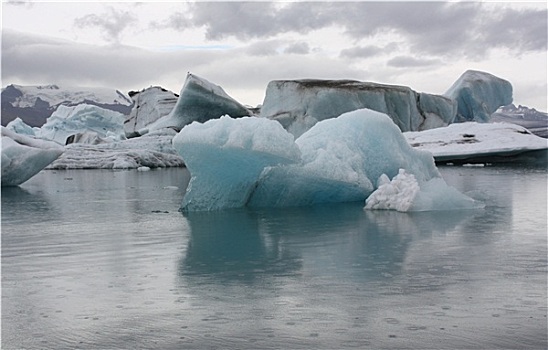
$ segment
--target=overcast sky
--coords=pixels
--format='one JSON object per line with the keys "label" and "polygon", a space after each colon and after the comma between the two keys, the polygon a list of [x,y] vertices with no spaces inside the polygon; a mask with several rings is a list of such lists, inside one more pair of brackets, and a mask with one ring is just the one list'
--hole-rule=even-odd
{"label": "overcast sky", "polygon": [[112,87],[123,91],[140,90],[152,85],[159,85],[178,93],[189,71],[223,87],[226,92],[244,104],[255,105],[262,103],[267,83],[272,80],[309,78],[332,79],[350,79],[408,86],[418,91],[443,94],[466,69],[483,70],[510,81],[514,88],[514,102],[547,111],[547,2],[543,1],[529,3],[515,2],[269,2],[77,2],[28,2],[2,1],[2,85],[15,84],[27,85],[48,84]]}

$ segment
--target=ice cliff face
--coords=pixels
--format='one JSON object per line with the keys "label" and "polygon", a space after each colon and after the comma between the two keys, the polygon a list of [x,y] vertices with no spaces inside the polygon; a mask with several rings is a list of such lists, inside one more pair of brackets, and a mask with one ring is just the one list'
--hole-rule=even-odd
{"label": "ice cliff face", "polygon": [[35,175],[59,157],[64,151],[63,147],[54,142],[36,139],[30,136],[21,135],[1,126],[2,143],[1,156],[1,186],[16,186],[21,184]]}
{"label": "ice cliff face", "polygon": [[319,121],[337,117],[344,113],[359,109],[366,108],[387,114],[402,131],[414,131],[449,125],[456,115],[456,102],[446,97],[416,92],[407,87],[346,80],[279,80],[270,82],[267,87],[265,99],[261,111],[261,117],[277,120],[291,133],[298,137]]}
{"label": "ice cliff face", "polygon": [[128,137],[138,136],[137,131],[146,127],[160,118],[167,115],[172,111],[176,104],[178,99],[178,95],[172,92],[157,86],[150,87],[139,92],[130,92],[130,95],[133,101],[133,108],[124,123],[124,131]]}
{"label": "ice cliff face", "polygon": [[499,107],[511,104],[513,99],[512,95],[513,91],[511,83],[486,72],[468,70],[452,85],[444,95],[456,101],[458,107],[456,121],[461,122],[467,121],[488,122],[491,114],[495,112]]}
{"label": "ice cliff face", "polygon": [[176,104],[171,112],[158,120],[139,132],[141,134],[151,131],[163,128],[172,128],[178,131],[187,125],[195,121],[200,122],[204,122],[211,119],[217,119],[224,115],[228,115],[234,118],[252,115],[251,111],[228,95],[221,87],[195,75],[188,73],[186,80]]}
{"label": "ice cliff face", "polygon": [[60,105],[73,106],[84,103],[119,112],[123,114],[129,114],[132,107],[132,100],[125,94],[115,89],[107,88],[83,87],[53,85],[33,86],[9,85],[2,90],[1,97],[2,125],[6,125],[17,117],[19,117],[29,125],[35,127],[42,126],[46,120]]}

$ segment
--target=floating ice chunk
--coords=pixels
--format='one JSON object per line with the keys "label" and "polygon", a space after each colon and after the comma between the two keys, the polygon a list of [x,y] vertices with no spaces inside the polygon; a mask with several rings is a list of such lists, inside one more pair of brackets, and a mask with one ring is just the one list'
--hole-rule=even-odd
{"label": "floating ice chunk", "polygon": [[81,104],[73,107],[69,107],[61,105],[58,108],[47,120],[45,124],[41,127],[37,135],[42,138],[52,140],[64,145],[68,136],[89,131],[93,131],[103,138],[109,138],[113,140],[117,140],[125,138],[123,127],[124,119],[124,114],[92,105]]}
{"label": "floating ice chunk", "polygon": [[105,143],[92,144],[84,143],[71,143],[65,147],[65,153],[52,163],[48,168],[55,169],[131,169],[143,166],[152,168],[175,167],[179,167],[184,166],[184,162],[172,145],[172,138],[177,132],[165,129],[166,132],[148,134],[144,136],[118,141],[113,141]]}
{"label": "floating ice chunk", "polygon": [[[363,201],[379,186],[381,187],[372,198],[375,208],[386,208],[400,210],[424,210],[466,208],[475,203],[467,197],[448,187],[440,176],[430,153],[414,149],[409,145],[398,128],[387,115],[367,109],[363,109],[343,114],[337,118],[321,121],[294,142],[293,137],[278,123],[269,119],[248,117],[233,119],[227,116],[201,124],[193,123],[182,130],[173,140],[174,146],[184,159],[192,177],[183,200],[182,209],[188,211],[214,210],[247,206],[296,206],[330,202]],[[388,178],[397,175],[393,184]],[[380,183],[373,185],[380,178]]]}
{"label": "floating ice chunk", "polygon": [[401,212],[418,211],[455,210],[483,208],[482,204],[459,192],[455,189],[447,185],[443,179],[438,177],[419,183],[413,174],[407,173],[404,169],[400,169],[398,174],[390,181],[388,177],[384,174],[378,179],[379,187],[366,200],[365,209],[371,209],[396,210]]}
{"label": "floating ice chunk", "polygon": [[35,175],[60,156],[64,150],[61,146],[53,142],[36,139],[28,136],[20,135],[1,126],[2,143],[1,158],[1,186],[16,186],[26,181]]}
{"label": "floating ice chunk", "polygon": [[292,206],[331,202],[363,201],[375,189],[374,182],[384,173],[395,176],[400,168],[406,168],[422,180],[440,176],[430,153],[415,150],[409,146],[399,129],[387,115],[367,109],[362,109],[343,114],[337,118],[320,121],[295,141],[303,155],[299,164],[266,169],[249,202],[249,206]]}
{"label": "floating ice chunk", "polygon": [[505,123],[487,123],[468,122],[453,124],[447,127],[417,132],[409,132],[403,133],[407,140],[413,147],[431,152],[437,162],[470,163],[524,162],[546,164],[547,160],[548,140],[534,135],[522,126]]}
{"label": "floating ice chunk", "polygon": [[404,212],[409,210],[420,190],[420,188],[416,179],[412,174],[407,174],[404,169],[400,169],[398,173],[391,182],[386,174],[381,175],[378,182],[379,185],[376,191],[371,194],[366,200],[366,209],[382,209],[395,210]]}
{"label": "floating ice chunk", "polygon": [[173,145],[183,158],[192,177],[183,200],[182,209],[191,211],[212,210],[245,206],[255,187],[261,173],[265,167],[298,162],[300,158],[300,152],[294,141],[293,136],[286,132],[280,124],[275,121],[262,118],[248,117],[234,119],[224,116],[219,119],[210,120],[202,124],[195,122],[185,127],[173,140]]}
{"label": "floating ice chunk", "polygon": [[147,132],[164,128],[171,128],[181,130],[185,126],[195,121],[203,123],[211,119],[217,119],[224,115],[229,115],[234,118],[246,116],[253,114],[245,107],[228,95],[221,87],[193,74],[188,73],[185,83],[181,90],[180,95],[175,106],[169,114],[159,119],[145,128],[138,131],[138,133],[143,134]]}
{"label": "floating ice chunk", "polygon": [[444,95],[456,101],[457,103],[457,116],[454,121],[467,121],[488,122],[491,114],[495,112],[500,107],[512,103],[512,86],[510,82],[485,72],[468,70],[452,85]]}

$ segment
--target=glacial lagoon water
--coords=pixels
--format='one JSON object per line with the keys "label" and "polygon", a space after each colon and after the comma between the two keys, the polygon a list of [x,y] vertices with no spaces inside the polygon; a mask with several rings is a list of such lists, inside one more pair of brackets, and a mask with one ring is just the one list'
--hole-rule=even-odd
{"label": "glacial lagoon water", "polygon": [[44,171],[18,188],[2,188],[2,349],[218,349],[469,348],[547,348],[547,170],[497,167],[441,167],[442,174],[450,185],[487,203],[485,209],[477,211],[406,213],[362,210],[363,202],[300,208],[245,210],[184,214],[177,212],[189,174],[183,169],[165,169],[146,172],[90,170],[64,171]]}

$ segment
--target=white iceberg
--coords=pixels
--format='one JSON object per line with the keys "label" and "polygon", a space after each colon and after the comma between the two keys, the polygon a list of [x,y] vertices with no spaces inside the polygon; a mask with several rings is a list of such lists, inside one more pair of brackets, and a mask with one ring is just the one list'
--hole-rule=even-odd
{"label": "white iceberg", "polygon": [[35,136],[35,130],[30,126],[25,123],[21,118],[18,117],[6,124],[6,128],[13,131],[18,134],[24,135]]}
{"label": "white iceberg", "polygon": [[27,136],[18,134],[1,126],[2,143],[1,158],[1,186],[16,186],[23,183],[38,173],[61,155],[64,151],[63,147],[54,142],[37,139]]}
{"label": "white iceberg", "polygon": [[116,140],[125,138],[123,126],[125,116],[118,112],[101,108],[93,105],[82,104],[71,107],[60,105],[54,113],[49,117],[44,125],[36,133],[38,137],[55,141],[63,145],[66,144],[67,138],[71,135],[88,131],[92,131],[96,133],[101,137]]}
{"label": "white iceberg", "polygon": [[130,92],[129,94],[134,102],[133,107],[128,117],[124,122],[124,129],[126,136],[130,137],[139,136],[138,131],[146,127],[162,117],[167,115],[172,111],[178,100],[178,95],[172,92],[157,86],[150,87],[139,92]]}
{"label": "white iceberg", "polygon": [[388,116],[368,109],[363,109],[344,114],[337,118],[321,121],[296,140],[276,122],[263,118],[250,118],[233,119],[226,116],[218,120],[211,120],[203,124],[194,123],[184,128],[173,140],[174,146],[185,160],[192,177],[181,207],[186,211],[214,210],[247,206],[297,206],[331,202],[364,201],[376,188],[377,179],[381,176],[394,176],[403,168],[417,179],[419,187],[433,179],[441,179],[431,154],[414,149],[408,144],[399,129]]}
{"label": "white iceberg", "polygon": [[[490,115],[496,111],[499,107],[511,104],[513,99],[512,95],[513,91],[511,83],[488,73],[479,71],[468,70],[452,85],[444,95],[456,101],[458,107],[455,121],[460,122],[468,121],[485,122],[489,121]],[[418,131],[416,130],[404,130],[407,131]]]}
{"label": "white iceberg", "polygon": [[172,140],[176,133],[175,131],[167,129],[161,132],[157,132],[138,137],[125,140],[105,142],[97,139],[97,135],[91,134],[78,134],[75,136],[81,136],[90,143],[71,143],[65,147],[65,153],[47,167],[50,169],[137,169],[141,167],[155,168],[174,167],[179,167],[184,166],[184,161],[175,150],[172,145]]}
{"label": "white iceberg", "polygon": [[141,135],[147,132],[164,128],[172,128],[178,131],[187,125],[195,121],[203,123],[211,119],[217,119],[224,115],[228,115],[234,118],[252,115],[251,111],[229,96],[221,87],[210,82],[205,79],[192,74],[188,73],[185,83],[182,88],[179,97],[175,106],[169,114],[159,119],[138,132]]}
{"label": "white iceberg", "polygon": [[442,178],[436,177],[424,182],[419,183],[413,174],[407,173],[404,169],[400,169],[397,175],[391,180],[384,174],[378,179],[378,187],[366,200],[365,209],[374,210],[394,210],[402,212],[417,211],[433,211],[446,210],[469,209],[479,209],[484,205],[459,192],[452,187],[448,186]]}
{"label": "white iceberg", "polygon": [[245,206],[249,199],[264,168],[268,166],[298,162],[300,158],[300,152],[292,136],[285,131],[280,124],[274,121],[262,118],[248,117],[234,119],[224,116],[219,119],[211,120],[202,124],[195,122],[185,127],[172,141],[175,148],[183,158],[187,167],[191,174],[191,179],[183,200],[182,209],[189,211],[213,210]]}
{"label": "white iceberg", "polygon": [[513,124],[503,123],[487,123],[467,122],[465,123],[456,123],[443,128],[432,129],[419,132],[407,132],[403,134],[410,145],[417,149],[428,151],[432,154],[437,162],[469,163],[474,162],[488,163],[505,162],[547,162],[548,140],[533,134],[524,127]]}
{"label": "white iceberg", "polygon": [[446,97],[416,92],[408,87],[347,80],[275,80],[268,84],[260,116],[279,121],[289,132],[298,137],[319,121],[337,117],[344,113],[359,109],[366,108],[387,114],[402,131],[417,131],[450,124],[456,116],[456,102]]}

